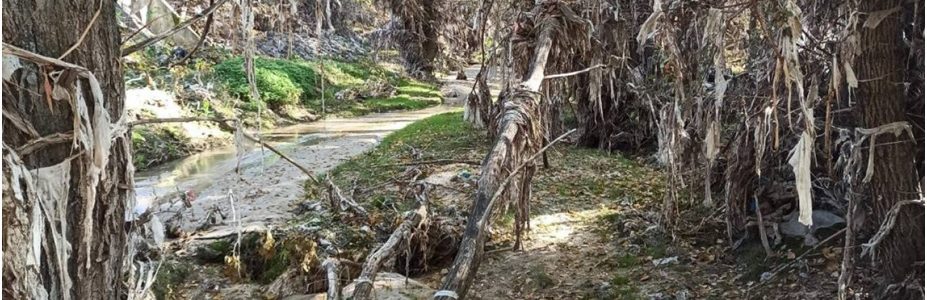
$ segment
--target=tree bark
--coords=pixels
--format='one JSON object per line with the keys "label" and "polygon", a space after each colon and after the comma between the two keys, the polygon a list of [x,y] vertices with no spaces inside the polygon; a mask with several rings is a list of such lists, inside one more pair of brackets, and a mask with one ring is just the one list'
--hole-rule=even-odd
{"label": "tree bark", "polygon": [[[905,102],[905,76],[907,52],[902,32],[904,25],[901,13],[897,12],[889,15],[874,28],[859,27],[861,54],[856,59],[855,70],[859,80],[857,112],[861,119],[860,127],[873,128],[896,121],[907,121]],[[897,137],[893,135],[880,135],[873,150],[877,161],[869,190],[874,218],[869,218],[868,227],[873,231],[878,227],[896,202],[918,198],[917,187],[918,177],[915,168],[915,144],[904,135]],[[899,282],[913,270],[915,261],[924,261],[924,220],[923,209],[904,209],[898,217],[896,225],[886,240],[876,252],[882,263],[881,269],[887,284]],[[903,4],[900,0],[890,1],[861,1],[860,12],[873,12],[895,8]]]}
{"label": "tree bark", "polygon": [[388,4],[392,14],[398,22],[400,31],[394,39],[404,62],[404,66],[408,75],[420,79],[433,79],[434,62],[440,52],[438,40],[439,30],[442,25],[440,8],[444,5],[443,0],[385,0]]}
{"label": "tree bark", "polygon": [[[8,79],[4,77],[3,106],[4,118],[15,115],[32,129],[25,130],[8,122],[3,122],[4,183],[11,183],[22,192],[10,195],[5,184],[3,203],[4,297],[23,299],[45,296],[54,299],[115,299],[125,297],[126,291],[123,282],[123,260],[127,257],[125,215],[133,184],[127,131],[114,128],[111,121],[119,120],[123,114],[124,87],[122,74],[119,31],[116,22],[115,1],[35,1],[3,0],[3,42],[48,57],[59,57],[76,44],[76,49],[61,60],[83,67],[92,72],[102,89],[96,98],[91,91],[91,82],[85,77],[73,76],[75,69],[46,63],[38,64],[18,57],[23,66]],[[35,133],[44,136],[73,133],[76,141],[48,144],[23,158],[14,151],[37,138]],[[67,92],[64,99],[47,94],[55,89]],[[5,45],[4,64],[10,58]],[[99,7],[98,19],[92,20]],[[58,189],[59,195],[48,194]],[[89,25],[88,34],[81,35]],[[79,108],[85,109],[81,118]]]}

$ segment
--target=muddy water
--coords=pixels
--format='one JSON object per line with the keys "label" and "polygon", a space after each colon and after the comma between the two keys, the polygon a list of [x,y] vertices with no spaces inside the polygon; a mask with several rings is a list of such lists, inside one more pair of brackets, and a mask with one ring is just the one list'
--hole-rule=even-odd
{"label": "muddy water", "polygon": [[[239,154],[233,146],[204,152],[136,174],[137,214],[150,209],[159,214],[162,220],[168,220],[188,232],[198,231],[201,236],[226,234],[240,225],[245,230],[257,230],[281,225],[291,218],[296,204],[303,200],[306,175],[268,150],[252,144]],[[276,129],[262,135],[265,140],[304,166],[318,173],[327,171],[348,159],[371,149],[388,134],[413,122],[435,114],[461,109],[453,106],[442,105],[418,111],[382,113],[347,119],[328,119]],[[179,200],[180,194],[188,191],[195,195],[190,208],[184,207]],[[218,211],[225,217],[209,226],[202,226]]]}

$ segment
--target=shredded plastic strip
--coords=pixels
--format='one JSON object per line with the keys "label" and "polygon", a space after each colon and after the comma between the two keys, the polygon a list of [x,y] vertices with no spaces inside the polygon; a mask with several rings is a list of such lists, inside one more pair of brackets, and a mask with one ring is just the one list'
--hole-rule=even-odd
{"label": "shredded plastic strip", "polygon": [[449,297],[454,299],[458,299],[458,295],[455,291],[447,290],[439,290],[441,291],[437,291],[434,295],[434,298],[441,297]]}

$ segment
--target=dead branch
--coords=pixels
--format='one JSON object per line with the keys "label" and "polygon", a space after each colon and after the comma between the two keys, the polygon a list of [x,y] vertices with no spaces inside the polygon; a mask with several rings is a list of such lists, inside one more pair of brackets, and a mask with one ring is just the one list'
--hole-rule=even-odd
{"label": "dead branch", "polygon": [[283,159],[296,167],[309,177],[310,180],[315,184],[320,184],[319,180],[315,177],[314,173],[291,158],[275,148],[245,132],[243,132],[243,136],[252,141],[260,144],[273,152]]}
{"label": "dead branch", "polygon": [[101,0],[99,5],[94,15],[87,26],[85,28],[77,41],[68,49],[64,53],[57,58],[62,59],[65,57],[78,47],[83,42],[90,30],[93,26],[98,18],[101,12],[103,4],[103,0]]}
{"label": "dead branch", "polygon": [[[855,248],[856,239],[856,235],[858,224],[854,220],[859,208],[859,199],[851,194],[845,220],[847,220],[846,232],[842,256],[841,269],[837,283],[838,287],[837,292],[837,299],[842,300],[847,300],[847,290],[852,280],[852,271],[855,265],[855,257],[849,253]],[[855,178],[850,181],[855,181]]]}
{"label": "dead branch", "polygon": [[190,26],[196,21],[212,14],[220,7],[230,0],[220,0],[219,2],[215,3],[199,14],[179,24],[170,30],[146,39],[136,44],[124,48],[122,52],[122,56],[126,56],[150,45],[162,40],[183,29]]}
{"label": "dead branch", "polygon": [[35,138],[39,138],[40,136],[38,132],[30,122],[26,121],[18,111],[14,110],[9,110],[4,106],[2,110],[2,117],[8,120],[8,124],[11,124],[22,132],[30,137]]}
{"label": "dead branch", "polygon": [[[173,118],[151,119],[146,119],[134,121],[129,123],[130,127],[137,125],[141,125],[159,123],[173,123],[199,121],[209,121],[216,122],[226,130],[234,131],[235,127],[228,124],[226,122],[232,119],[199,117],[190,117],[188,118]],[[277,149],[271,146],[265,142],[243,131],[243,136],[249,140],[260,144],[264,147],[270,150],[286,161],[293,165],[306,174],[313,183],[320,184],[314,173]]]}
{"label": "dead branch", "polygon": [[[176,65],[180,65],[184,63],[196,52],[200,49],[205,42],[214,21],[214,14],[209,14],[206,20],[203,31],[200,35],[200,39],[193,49],[182,59]],[[214,0],[210,0],[209,6],[214,5]]]}
{"label": "dead branch", "polygon": [[137,29],[124,39],[121,44],[124,44],[129,41],[140,33],[150,37],[155,35],[146,29],[156,21],[168,15],[169,14],[163,14],[154,18],[150,19],[147,24],[141,24],[141,21],[134,16],[129,14],[131,13],[125,10],[120,6],[118,6],[123,13],[127,15],[128,19],[133,22]]}
{"label": "dead branch", "polygon": [[754,194],[754,203],[755,203],[757,219],[761,241],[765,251],[767,257],[772,257],[773,253],[769,245],[768,239],[766,233],[763,216],[756,194]]}
{"label": "dead branch", "polygon": [[344,196],[340,188],[331,180],[330,176],[326,176],[326,179],[329,190],[329,196],[331,203],[332,208],[337,212],[343,209],[343,205],[347,205],[349,207],[361,217],[367,219],[368,215],[367,211],[361,206],[351,199]]}
{"label": "dead branch", "polygon": [[[264,147],[270,150],[286,161],[293,165],[309,177],[313,184],[318,185],[321,183],[318,178],[316,178],[314,173],[277,149],[271,146],[267,143],[257,138],[242,130],[242,135],[247,139],[253,142],[261,144]],[[224,121],[218,121],[219,125],[227,130],[235,131],[235,127],[231,126]]]}
{"label": "dead branch", "polygon": [[148,119],[142,119],[130,122],[129,125],[131,127],[138,125],[156,124],[163,123],[178,123],[199,121],[203,121],[222,122],[229,121],[229,119],[220,118],[198,117],[186,117],[182,118],[170,118]]}
{"label": "dead branch", "polygon": [[354,291],[353,299],[360,300],[371,299],[371,293],[373,286],[373,281],[383,262],[393,255],[401,242],[409,237],[413,229],[418,227],[423,221],[427,219],[427,206],[428,202],[426,188],[422,188],[420,193],[416,193],[417,202],[417,206],[414,210],[407,212],[403,222],[397,227],[386,242],[376,249],[373,253],[369,255],[364,264],[360,276],[355,280],[357,284]]}
{"label": "dead branch", "polygon": [[549,79],[566,77],[573,76],[580,74],[585,73],[597,68],[605,67],[606,65],[602,64],[598,64],[593,66],[586,68],[582,70],[572,72],[557,74],[550,75],[544,76],[544,79]]}
{"label": "dead branch", "polygon": [[792,260],[784,264],[783,264],[769,272],[769,276],[766,280],[758,282],[758,284],[748,288],[748,291],[754,289],[767,283],[771,281],[773,277],[782,271],[790,267],[803,258],[809,254],[815,251],[824,245],[828,243],[845,232],[847,228],[844,228],[831,235],[814,246],[796,257]]}
{"label": "dead branch", "polygon": [[72,69],[78,71],[82,76],[86,76],[86,74],[91,74],[87,68],[74,64],[63,61],[59,59],[49,57],[38,54],[32,52],[4,42],[2,44],[4,53],[16,56],[36,63],[56,65],[62,67]]}

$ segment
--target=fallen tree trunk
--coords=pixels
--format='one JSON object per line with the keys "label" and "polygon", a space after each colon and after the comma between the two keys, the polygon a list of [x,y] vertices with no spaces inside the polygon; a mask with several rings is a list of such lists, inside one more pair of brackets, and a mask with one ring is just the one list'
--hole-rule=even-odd
{"label": "fallen tree trunk", "polygon": [[356,280],[356,284],[352,299],[359,300],[371,299],[371,294],[373,287],[373,282],[377,273],[383,262],[393,255],[400,244],[411,235],[413,229],[418,227],[423,221],[427,219],[427,192],[423,186],[420,193],[416,194],[418,207],[412,211],[408,212],[403,222],[396,228],[387,241],[374,251],[365,261],[361,274]]}
{"label": "fallen tree trunk", "polygon": [[[539,148],[542,135],[540,125],[537,96],[544,77],[544,72],[552,43],[553,18],[540,18],[540,29],[531,66],[522,83],[512,92],[500,97],[502,112],[497,119],[498,129],[496,142],[484,160],[475,201],[471,209],[463,239],[453,265],[439,291],[435,293],[434,298],[444,300],[464,298],[482,259],[483,249],[486,237],[486,226],[493,212],[496,203],[495,199],[504,194],[511,198],[528,197],[534,166],[527,157],[522,154]],[[513,176],[517,176],[520,166],[529,166],[517,182],[510,182]],[[518,201],[526,203],[526,198]]]}

